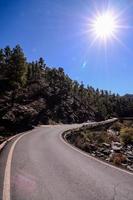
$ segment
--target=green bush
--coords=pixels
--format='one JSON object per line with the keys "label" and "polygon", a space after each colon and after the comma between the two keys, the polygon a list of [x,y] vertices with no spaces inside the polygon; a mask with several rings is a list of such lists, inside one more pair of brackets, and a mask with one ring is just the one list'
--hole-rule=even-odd
{"label": "green bush", "polygon": [[120,134],[121,141],[125,144],[129,144],[133,143],[133,128],[131,127],[132,128],[126,127],[124,128],[122,128]]}
{"label": "green bush", "polygon": [[106,142],[107,136],[107,135],[106,131],[89,131],[91,130],[87,131],[84,133],[84,137],[85,141],[97,142],[99,145],[99,143],[103,143]]}

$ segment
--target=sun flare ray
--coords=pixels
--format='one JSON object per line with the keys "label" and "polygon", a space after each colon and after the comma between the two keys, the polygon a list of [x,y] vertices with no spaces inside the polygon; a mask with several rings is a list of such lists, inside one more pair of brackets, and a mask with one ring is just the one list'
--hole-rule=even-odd
{"label": "sun flare ray", "polygon": [[112,14],[108,12],[102,14],[100,14],[95,17],[96,18],[92,20],[91,25],[91,30],[95,36],[101,39],[105,40],[112,37],[117,31],[119,25],[115,16]]}

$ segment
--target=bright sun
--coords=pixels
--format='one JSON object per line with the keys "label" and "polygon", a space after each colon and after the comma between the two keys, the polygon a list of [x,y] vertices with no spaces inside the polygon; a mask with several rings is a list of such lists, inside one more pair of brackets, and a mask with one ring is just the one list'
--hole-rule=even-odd
{"label": "bright sun", "polygon": [[117,24],[118,26],[116,19],[114,18],[116,17],[109,13],[105,13],[100,15],[99,15],[93,20],[92,25],[92,30],[94,34],[95,34],[97,38],[100,38],[106,40],[106,39],[114,37],[115,32],[116,34],[117,28]]}

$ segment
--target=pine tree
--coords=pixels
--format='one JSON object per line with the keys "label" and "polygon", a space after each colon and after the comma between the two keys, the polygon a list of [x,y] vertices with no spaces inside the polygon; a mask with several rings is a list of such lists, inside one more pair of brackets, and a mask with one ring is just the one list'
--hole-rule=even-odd
{"label": "pine tree", "polygon": [[18,45],[14,48],[13,48],[12,52],[9,58],[9,55],[6,56],[6,59],[8,63],[8,67],[7,76],[12,87],[22,87],[26,84],[26,80],[27,66],[26,60],[24,56],[24,54],[20,46]]}

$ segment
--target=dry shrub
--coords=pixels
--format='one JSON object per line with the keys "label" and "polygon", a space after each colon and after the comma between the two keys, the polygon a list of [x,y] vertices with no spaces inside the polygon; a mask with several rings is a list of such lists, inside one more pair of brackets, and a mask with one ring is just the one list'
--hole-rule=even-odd
{"label": "dry shrub", "polygon": [[116,134],[116,133],[112,131],[111,133],[111,131],[107,131],[107,142],[110,143],[113,141],[114,142],[120,142],[119,136],[117,135]]}
{"label": "dry shrub", "polygon": [[132,127],[133,129],[133,120],[124,120],[123,125],[126,127]]}
{"label": "dry shrub", "polygon": [[124,128],[122,128],[120,134],[121,141],[126,145],[126,144],[130,144],[133,143],[133,128],[131,127],[132,128],[126,127]]}
{"label": "dry shrub", "polygon": [[114,130],[115,131],[120,131],[123,125],[122,123],[118,122],[117,122],[113,124],[110,128]]}
{"label": "dry shrub", "polygon": [[113,164],[117,165],[121,165],[122,163],[126,161],[126,156],[121,153],[113,153],[110,159],[111,162],[113,162]]}
{"label": "dry shrub", "polygon": [[103,143],[106,142],[107,136],[107,135],[106,131],[102,131],[104,130],[100,131],[90,131],[85,134],[86,135],[86,139],[85,137],[86,141],[89,140],[91,142],[95,142],[99,144],[99,143]]}

